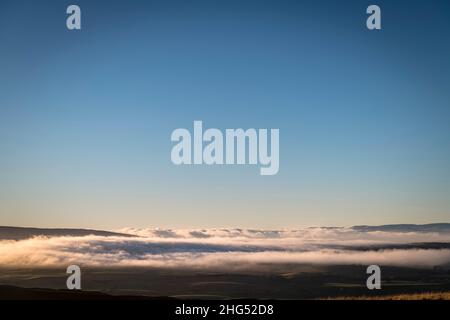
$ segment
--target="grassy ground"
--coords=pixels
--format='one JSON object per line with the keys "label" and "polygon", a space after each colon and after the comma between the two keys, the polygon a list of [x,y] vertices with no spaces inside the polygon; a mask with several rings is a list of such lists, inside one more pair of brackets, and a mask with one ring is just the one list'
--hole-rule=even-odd
{"label": "grassy ground", "polygon": [[394,295],[382,296],[368,296],[348,297],[344,297],[328,298],[331,300],[450,300],[450,292],[431,292],[429,293],[405,294]]}

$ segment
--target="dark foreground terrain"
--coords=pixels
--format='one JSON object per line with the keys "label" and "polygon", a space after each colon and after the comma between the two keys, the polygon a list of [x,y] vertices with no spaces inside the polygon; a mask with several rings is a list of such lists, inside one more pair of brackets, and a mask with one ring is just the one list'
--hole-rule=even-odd
{"label": "dark foreground terrain", "polygon": [[[366,287],[366,271],[364,267],[356,266],[285,266],[277,272],[266,273],[260,272],[252,273],[211,273],[194,271],[168,270],[135,268],[125,269],[104,269],[98,268],[82,269],[82,293],[65,290],[67,275],[64,270],[48,269],[29,270],[25,269],[16,270],[0,269],[0,299],[110,299],[110,295],[126,298],[159,298],[164,297],[194,299],[228,299],[232,298],[283,299],[314,299],[340,297],[363,297],[389,296],[403,294],[437,293],[450,291],[450,269],[417,269],[386,267],[382,269],[382,290],[369,291]],[[29,290],[33,288],[46,288]]]}

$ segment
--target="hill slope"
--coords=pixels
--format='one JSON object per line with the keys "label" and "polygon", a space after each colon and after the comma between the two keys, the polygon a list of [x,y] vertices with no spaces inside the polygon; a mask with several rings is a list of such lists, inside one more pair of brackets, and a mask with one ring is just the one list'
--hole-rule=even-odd
{"label": "hill slope", "polygon": [[132,235],[105,231],[84,229],[60,229],[38,228],[16,227],[0,226],[0,240],[22,240],[30,238],[37,236],[46,236],[50,237],[61,236],[85,236],[89,235],[106,236],[114,236],[135,237]]}

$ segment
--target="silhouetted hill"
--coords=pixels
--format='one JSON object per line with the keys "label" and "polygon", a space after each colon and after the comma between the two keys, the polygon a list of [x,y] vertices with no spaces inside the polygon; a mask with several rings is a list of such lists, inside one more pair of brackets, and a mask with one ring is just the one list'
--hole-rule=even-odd
{"label": "silhouetted hill", "polygon": [[46,236],[50,237],[59,236],[86,236],[90,235],[105,236],[116,236],[135,237],[132,235],[105,231],[84,229],[60,229],[38,228],[14,227],[4,226],[0,226],[0,240],[21,240],[38,236]]}

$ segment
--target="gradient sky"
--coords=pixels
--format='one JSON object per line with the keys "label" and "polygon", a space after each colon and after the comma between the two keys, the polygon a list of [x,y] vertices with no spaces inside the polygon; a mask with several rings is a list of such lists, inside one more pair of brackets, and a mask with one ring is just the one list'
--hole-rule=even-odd
{"label": "gradient sky", "polygon": [[[332,225],[450,222],[450,1],[316,1],[42,1],[2,0],[0,4],[0,225],[52,227],[85,227],[111,229],[123,227],[240,227],[269,228]],[[174,166],[170,160],[170,133],[177,128],[192,128],[193,120],[203,120],[205,127],[228,128],[280,128],[280,170],[277,176],[260,176],[258,166]],[[82,31],[67,31],[65,24],[67,6],[75,3],[82,9]],[[382,9],[382,31],[369,31],[366,27],[366,7],[377,3]]]}

